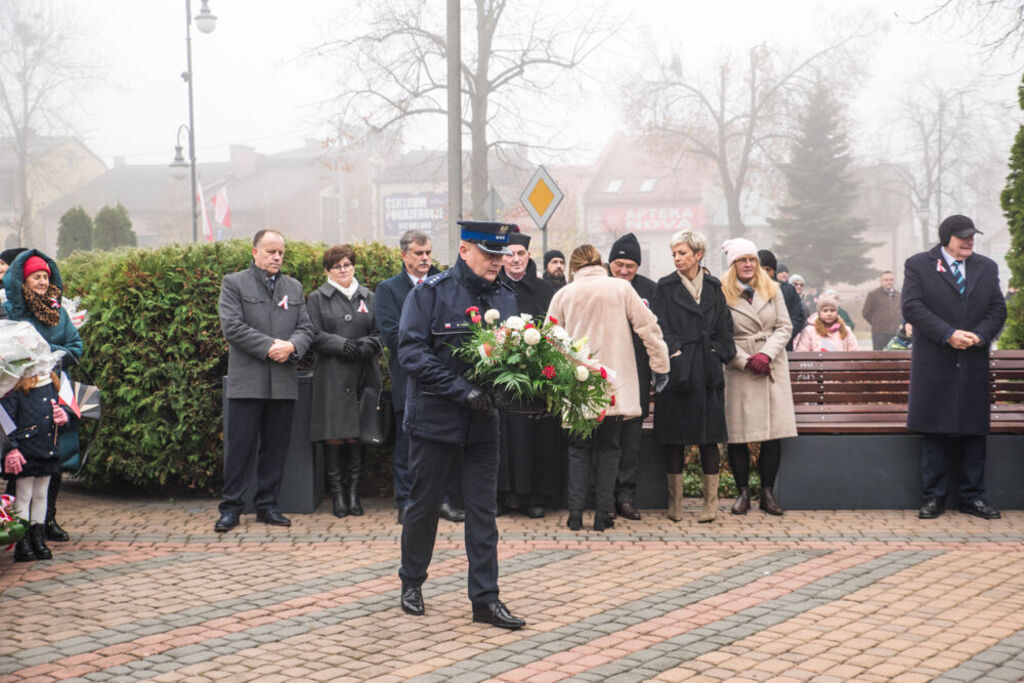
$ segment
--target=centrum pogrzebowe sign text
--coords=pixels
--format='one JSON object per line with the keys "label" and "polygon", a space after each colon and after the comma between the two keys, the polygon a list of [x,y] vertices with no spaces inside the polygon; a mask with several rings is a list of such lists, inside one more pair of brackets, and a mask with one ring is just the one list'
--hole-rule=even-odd
{"label": "centrum pogrzebowe sign text", "polygon": [[383,211],[383,236],[388,237],[400,237],[406,230],[418,230],[431,235],[442,234],[446,224],[447,214],[447,196],[442,193],[405,193],[387,195],[382,199]]}

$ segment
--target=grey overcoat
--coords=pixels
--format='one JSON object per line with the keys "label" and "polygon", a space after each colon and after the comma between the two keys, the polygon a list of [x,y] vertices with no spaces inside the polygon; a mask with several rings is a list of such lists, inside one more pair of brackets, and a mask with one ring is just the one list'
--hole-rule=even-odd
{"label": "grey overcoat", "polygon": [[[324,283],[310,295],[308,305],[310,318],[315,331],[314,348],[316,355],[314,370],[310,424],[310,440],[314,441],[359,438],[358,399],[364,387],[382,387],[378,358],[382,345],[375,318],[374,294],[361,284],[351,300],[329,283]],[[345,357],[342,350],[347,339],[357,343],[366,351],[360,358]]]}
{"label": "grey overcoat", "polygon": [[[298,394],[296,369],[298,360],[309,348],[313,339],[313,331],[308,315],[301,283],[295,279],[279,273],[273,294],[262,271],[252,263],[247,270],[229,274],[223,278],[219,302],[219,312],[222,332],[229,345],[227,393],[229,399],[296,399]],[[278,363],[269,359],[267,353],[275,339],[289,341],[296,347],[291,361]]]}

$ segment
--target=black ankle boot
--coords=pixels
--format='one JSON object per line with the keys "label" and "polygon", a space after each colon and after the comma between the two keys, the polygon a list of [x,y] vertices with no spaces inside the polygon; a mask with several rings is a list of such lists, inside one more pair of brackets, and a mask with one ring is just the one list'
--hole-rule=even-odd
{"label": "black ankle boot", "polygon": [[45,543],[45,530],[42,524],[36,523],[30,526],[27,536],[30,541],[35,559],[40,560],[48,560],[52,558],[52,553]]}
{"label": "black ankle boot", "polygon": [[603,532],[605,529],[614,527],[614,521],[607,511],[601,512],[595,512],[594,525],[594,530]]}
{"label": "black ankle boot", "polygon": [[365,447],[360,444],[349,444],[348,478],[348,498],[349,514],[356,516],[362,516],[364,512],[359,496],[358,490]]}
{"label": "black ankle boot", "polygon": [[350,513],[344,495],[342,451],[342,447],[337,445],[325,445],[324,449],[328,490],[332,498],[332,511],[335,517],[344,518]]}
{"label": "black ankle boot", "polygon": [[14,553],[14,558],[15,562],[26,562],[35,561],[37,558],[31,543],[30,532],[26,531],[25,536],[15,544]]}
{"label": "black ankle boot", "polygon": [[567,525],[570,530],[577,531],[581,530],[582,526],[582,511],[570,511],[567,523]]}
{"label": "black ankle boot", "polygon": [[47,540],[61,542],[65,542],[69,541],[69,534],[59,526],[55,519],[56,507],[56,502],[61,486],[61,474],[51,476],[47,494],[47,507],[45,521],[45,534]]}

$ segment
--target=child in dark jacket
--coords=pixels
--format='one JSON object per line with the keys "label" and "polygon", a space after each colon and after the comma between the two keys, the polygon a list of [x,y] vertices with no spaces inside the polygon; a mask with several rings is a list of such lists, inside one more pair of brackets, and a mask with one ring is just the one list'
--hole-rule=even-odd
{"label": "child in dark jacket", "polygon": [[15,424],[15,430],[8,435],[11,448],[3,458],[3,471],[6,478],[15,480],[15,514],[30,522],[28,534],[15,545],[15,562],[52,559],[52,551],[46,546],[44,524],[47,507],[47,491],[51,476],[60,476],[61,464],[57,446],[57,428],[68,423],[68,414],[57,404],[59,383],[58,375],[51,373],[21,379],[12,391],[0,400],[0,404]]}

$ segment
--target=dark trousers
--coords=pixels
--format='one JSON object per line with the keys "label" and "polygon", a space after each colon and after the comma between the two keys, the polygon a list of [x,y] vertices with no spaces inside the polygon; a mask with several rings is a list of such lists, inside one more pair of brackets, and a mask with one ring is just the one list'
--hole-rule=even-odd
{"label": "dark trousers", "polygon": [[400,577],[404,584],[420,586],[425,581],[435,542],[439,515],[439,508],[453,477],[459,476],[465,510],[465,543],[468,562],[468,595],[473,605],[482,605],[498,599],[498,577],[496,509],[498,457],[497,443],[493,441],[462,446],[412,437],[409,441],[409,461],[412,478],[412,487],[402,532]]}
{"label": "dark trousers", "polygon": [[295,400],[243,399],[228,399],[227,431],[228,445],[224,465],[223,499],[219,507],[222,513],[232,511],[242,512],[244,506],[243,497],[248,489],[250,464],[253,458],[257,458],[257,489],[254,499],[254,505],[257,510],[277,507],[283,469],[290,440]]}
{"label": "dark trousers", "polygon": [[935,498],[943,499],[947,496],[948,476],[947,454],[955,455],[959,449],[958,466],[958,497],[961,505],[983,499],[985,494],[984,477],[986,450],[986,437],[982,435],[962,435],[922,434],[921,459],[922,494],[924,499]]}
{"label": "dark trousers", "polygon": [[[781,444],[779,439],[775,439],[761,442],[758,460],[758,469],[762,488],[766,487],[773,488],[781,460]],[[727,447],[727,455],[737,488],[745,488],[749,486],[749,475],[750,459],[748,443],[729,443]]]}
{"label": "dark trousers", "polygon": [[590,438],[583,440],[573,440],[569,448],[568,457],[568,506],[570,511],[579,511],[583,510],[592,479],[595,493],[595,511],[600,512],[609,512],[613,511],[615,482],[618,471],[621,446],[622,418],[618,416],[608,417],[599,425]]}
{"label": "dark trousers", "polygon": [[642,436],[643,417],[629,418],[622,421],[620,437],[620,444],[621,450],[615,488],[615,500],[619,502],[634,501],[637,482],[637,475],[639,467],[639,455]]}
{"label": "dark trousers", "polygon": [[873,350],[884,350],[886,346],[895,334],[895,333],[890,334],[884,333],[872,332],[872,340]]}
{"label": "dark trousers", "polygon": [[393,464],[394,482],[394,491],[395,507],[401,509],[408,504],[412,486],[411,476],[409,464],[409,438],[403,427],[404,410],[395,412],[395,439]]}

